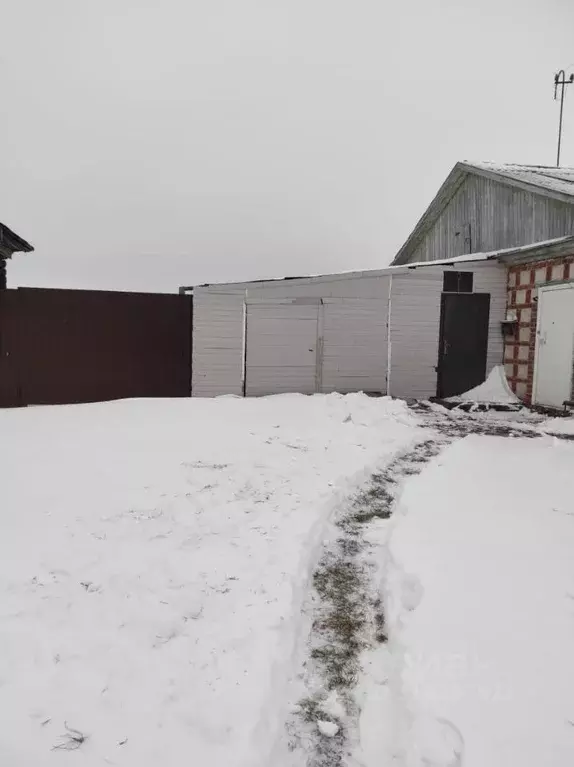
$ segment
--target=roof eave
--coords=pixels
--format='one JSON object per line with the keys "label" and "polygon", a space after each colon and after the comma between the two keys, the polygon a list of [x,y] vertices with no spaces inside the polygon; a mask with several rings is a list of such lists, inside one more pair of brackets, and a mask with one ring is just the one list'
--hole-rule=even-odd
{"label": "roof eave", "polygon": [[486,178],[490,180],[520,189],[524,191],[546,197],[552,198],[570,205],[574,204],[574,200],[572,196],[562,192],[517,178],[500,171],[490,170],[474,165],[469,162],[462,161],[457,164],[466,172]]}
{"label": "roof eave", "polygon": [[574,254],[574,235],[569,235],[555,242],[551,242],[535,244],[526,249],[524,247],[513,250],[508,250],[498,255],[498,260],[505,265],[513,265],[532,262],[538,260],[542,257],[545,259],[557,258]]}
{"label": "roof eave", "polygon": [[10,228],[3,224],[0,224],[0,255],[4,258],[10,258],[13,253],[18,252],[30,252],[34,251],[34,247],[29,243],[14,232]]}

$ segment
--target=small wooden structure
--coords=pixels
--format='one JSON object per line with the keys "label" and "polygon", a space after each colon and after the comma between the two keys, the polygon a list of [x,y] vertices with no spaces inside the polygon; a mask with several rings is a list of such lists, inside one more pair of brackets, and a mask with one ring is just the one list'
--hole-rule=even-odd
{"label": "small wooden structure", "polygon": [[0,290],[7,289],[6,263],[9,258],[11,258],[14,252],[30,252],[34,250],[33,246],[19,236],[5,225],[0,222]]}

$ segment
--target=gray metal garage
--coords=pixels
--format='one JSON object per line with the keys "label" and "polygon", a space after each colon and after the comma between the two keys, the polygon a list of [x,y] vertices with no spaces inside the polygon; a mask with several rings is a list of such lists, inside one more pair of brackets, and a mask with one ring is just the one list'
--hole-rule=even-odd
{"label": "gray metal garage", "polygon": [[193,288],[194,306],[192,395],[207,397],[228,394],[253,396],[291,392],[311,393],[364,391],[387,393],[409,399],[457,393],[480,383],[493,366],[502,362],[503,353],[501,325],[506,313],[506,271],[493,255],[473,255],[437,262],[405,265],[378,270],[290,279],[199,286]]}

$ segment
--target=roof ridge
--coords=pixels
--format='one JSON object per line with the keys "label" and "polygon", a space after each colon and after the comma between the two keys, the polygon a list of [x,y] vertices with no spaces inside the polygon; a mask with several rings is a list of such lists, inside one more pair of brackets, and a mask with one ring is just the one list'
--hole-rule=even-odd
{"label": "roof ridge", "polygon": [[487,166],[491,166],[494,168],[522,168],[534,170],[550,170],[559,172],[562,171],[574,171],[574,166],[566,166],[544,165],[533,164],[513,163],[499,163],[492,161],[476,161],[464,160],[460,162],[464,165],[476,167]]}

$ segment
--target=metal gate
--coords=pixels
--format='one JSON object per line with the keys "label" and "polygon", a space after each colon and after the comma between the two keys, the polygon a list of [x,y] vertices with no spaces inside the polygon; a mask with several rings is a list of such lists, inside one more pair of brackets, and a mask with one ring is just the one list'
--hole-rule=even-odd
{"label": "metal gate", "polygon": [[18,289],[0,291],[0,406],[79,403],[133,397],[188,397],[191,391],[192,300],[190,296],[70,290]]}
{"label": "metal gate", "polygon": [[386,391],[387,336],[386,315],[386,302],[378,299],[330,299],[299,298],[295,299],[247,299],[246,304],[245,361],[244,379],[246,396],[255,396],[293,392],[308,394],[317,392]]}
{"label": "metal gate", "polygon": [[537,325],[533,401],[537,404],[559,407],[572,397],[573,362],[574,350],[574,284],[543,287],[538,290]]}

